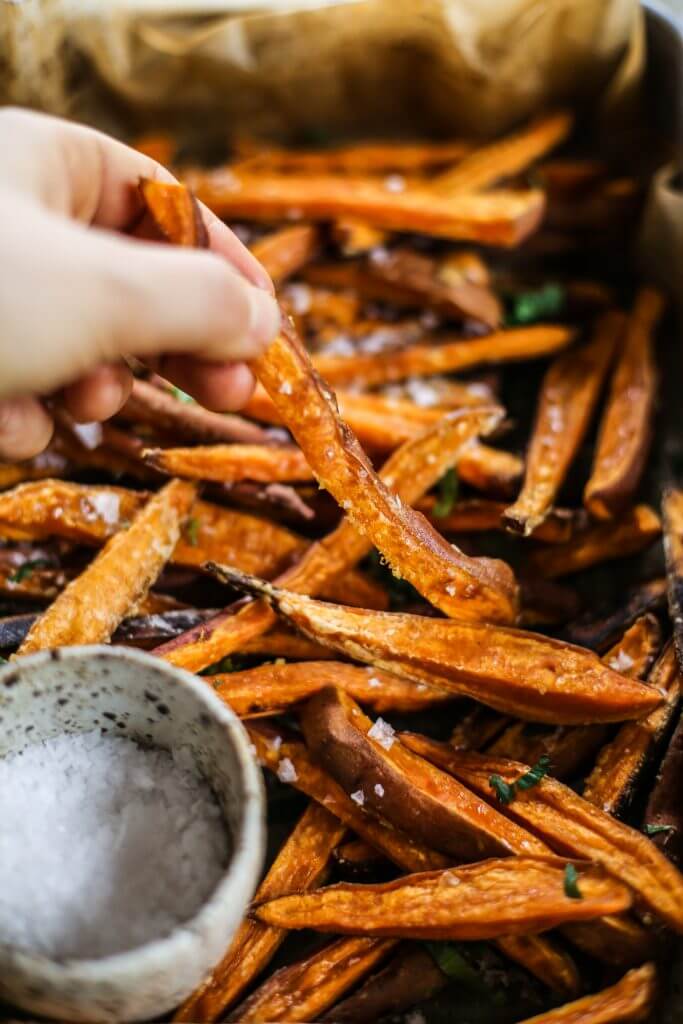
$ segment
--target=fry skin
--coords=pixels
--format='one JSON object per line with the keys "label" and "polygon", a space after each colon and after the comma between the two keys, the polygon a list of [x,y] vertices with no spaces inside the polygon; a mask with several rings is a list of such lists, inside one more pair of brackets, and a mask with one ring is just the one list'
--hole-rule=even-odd
{"label": "fry skin", "polygon": [[615,369],[596,447],[592,471],[584,493],[584,502],[592,517],[602,520],[613,518],[625,509],[634,496],[642,475],[650,448],[657,382],[654,349],[654,335],[665,306],[664,295],[650,288],[644,288],[638,293],[634,309],[628,321],[624,345]]}
{"label": "fry skin", "polygon": [[647,1020],[653,1008],[656,996],[656,972],[653,964],[648,964],[629,972],[616,984],[600,992],[525,1020],[522,1024],[626,1024]]}
{"label": "fry skin", "polygon": [[44,614],[37,620],[19,649],[18,656],[46,649],[73,644],[93,644],[108,641],[126,614],[143,599],[170,557],[177,543],[183,523],[189,514],[196,497],[196,488],[188,482],[173,480],[148,502],[136,516],[128,529],[112,537],[94,560],[80,576],[73,580]]}
{"label": "fry skin", "polygon": [[597,323],[592,339],[587,345],[557,358],[547,371],[541,388],[537,413],[526,462],[526,473],[523,488],[515,503],[505,511],[504,520],[508,529],[529,537],[547,517],[574,458],[586,434],[618,342],[624,327],[624,317],[613,311],[603,315]]}
{"label": "fry skin", "polygon": [[664,529],[663,537],[667,576],[667,594],[669,613],[673,626],[673,634],[679,661],[683,663],[683,492],[669,487],[662,497],[662,514]]}
{"label": "fry skin", "polygon": [[256,241],[251,247],[252,253],[267,272],[274,284],[278,285],[299,271],[315,257],[320,241],[318,229],[311,225],[302,224],[282,228]]}
{"label": "fry skin", "polygon": [[622,884],[608,877],[599,869],[583,866],[579,869],[579,884],[583,899],[569,899],[563,890],[564,864],[557,860],[543,860],[526,857],[495,859],[445,870],[409,875],[381,885],[357,885],[342,883],[324,888],[315,893],[282,897],[256,906],[254,912],[257,919],[273,925],[372,936],[433,939],[476,940],[495,938],[501,935],[536,934],[572,920],[585,920],[629,908],[630,894]]}
{"label": "fry skin", "polygon": [[[458,502],[446,516],[435,517],[432,513],[437,500],[433,495],[429,495],[417,502],[416,507],[426,515],[444,534],[478,532],[504,529],[504,518],[507,507],[505,503],[484,499],[468,499]],[[547,516],[533,531],[534,539],[552,544],[563,543],[570,539],[581,519],[572,509],[555,509],[548,512]]]}
{"label": "fry skin", "polygon": [[[286,930],[265,925],[247,917],[242,923],[225,955],[209,976],[175,1013],[173,1021],[200,1021],[207,1022],[217,1020],[239,997],[251,982],[268,963],[286,936]],[[270,899],[295,891],[306,891],[318,886],[323,879],[333,850],[345,832],[345,827],[318,803],[311,802],[280,851],[256,893],[256,899]]]}
{"label": "fry skin", "polygon": [[264,446],[231,444],[186,448],[147,448],[141,454],[147,464],[164,473],[196,480],[209,480],[221,483],[234,482],[247,479],[266,483],[303,481],[313,479],[313,474],[303,453],[293,445]]}
{"label": "fry skin", "polygon": [[310,638],[397,675],[471,697],[504,712],[538,721],[563,724],[576,724],[615,721],[639,717],[660,705],[663,698],[649,687],[618,674],[600,662],[593,653],[536,634],[493,626],[395,613],[375,612],[323,603],[274,586],[226,567],[210,564],[206,567],[227,583],[248,593],[263,594],[290,623]]}
{"label": "fry skin", "polygon": [[[590,860],[630,886],[639,901],[676,931],[683,932],[683,877],[643,834],[618,821],[554,779],[547,776],[533,787],[517,794],[511,802],[500,806],[504,813],[544,840],[559,855]],[[506,782],[513,782],[527,771],[526,765],[504,759],[471,753],[456,752],[448,745],[410,734],[402,739],[409,748],[434,762],[485,798],[496,800],[490,781],[492,775],[498,775]]]}
{"label": "fry skin", "polygon": [[249,140],[237,140],[236,151],[245,160],[249,160],[252,167],[262,166],[268,169],[309,172],[378,173],[385,171],[415,172],[458,162],[471,148],[470,143],[458,140],[438,143],[366,142],[314,150],[284,148]]}
{"label": "fry skin", "polygon": [[178,245],[204,248],[208,246],[208,234],[202,218],[200,210],[190,194],[185,190],[178,189],[175,185],[141,177],[138,187],[143,201],[154,221],[155,226],[161,231],[165,239]]}

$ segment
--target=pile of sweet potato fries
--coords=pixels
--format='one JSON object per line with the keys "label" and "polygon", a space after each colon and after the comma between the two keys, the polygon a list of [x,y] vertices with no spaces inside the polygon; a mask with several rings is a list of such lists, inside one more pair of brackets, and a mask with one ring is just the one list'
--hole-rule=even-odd
{"label": "pile of sweet potato fries", "polygon": [[680,696],[683,647],[683,492],[651,485],[663,295],[631,277],[625,258],[643,193],[643,181],[619,176],[601,160],[574,155],[572,116],[558,111],[493,144],[356,144],[312,152],[239,142],[230,163],[210,170],[184,163],[168,138],[147,139],[140,146],[174,165],[186,186],[140,182],[141,209],[156,236],[182,246],[208,245],[199,199],[236,228],[274,278],[283,310],[282,333],[253,366],[259,385],[243,415],[212,414],[142,367],[128,404],[113,424],[78,426],[62,415],[49,452],[28,464],[0,466],[0,647],[7,657],[77,643],[113,642],[140,646],[200,676],[244,719],[268,783],[272,856],[248,916],[215,971],[175,1014],[178,1021],[453,1021],[602,1024],[653,1019],[683,920]]}

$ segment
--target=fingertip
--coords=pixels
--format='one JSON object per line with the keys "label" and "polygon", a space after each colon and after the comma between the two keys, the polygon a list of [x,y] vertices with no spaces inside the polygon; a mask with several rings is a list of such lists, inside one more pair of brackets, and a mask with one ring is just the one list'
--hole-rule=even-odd
{"label": "fingertip", "polygon": [[208,409],[218,412],[232,412],[240,409],[249,401],[255,386],[255,379],[249,367],[243,363],[223,363],[204,361],[188,356],[172,356],[164,359],[161,371],[163,376],[171,380],[180,388],[189,394],[200,404]]}
{"label": "fingertip", "polygon": [[45,450],[50,442],[54,429],[53,420],[39,400],[31,397],[21,397],[0,401],[0,458],[13,462],[32,458]]}
{"label": "fingertip", "polygon": [[64,406],[77,423],[100,422],[110,418],[118,413],[129,397],[133,381],[131,371],[124,363],[99,367],[66,388],[63,394]]}

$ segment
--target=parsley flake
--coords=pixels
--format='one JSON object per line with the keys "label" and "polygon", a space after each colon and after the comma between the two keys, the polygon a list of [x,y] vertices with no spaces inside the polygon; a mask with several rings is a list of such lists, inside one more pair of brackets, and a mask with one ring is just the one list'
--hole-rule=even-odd
{"label": "parsley flake", "polygon": [[643,829],[644,834],[650,837],[663,833],[670,833],[676,831],[676,826],[669,824],[646,824]]}
{"label": "parsley flake", "polygon": [[450,468],[442,478],[439,484],[439,496],[432,509],[432,514],[437,518],[443,518],[449,515],[452,511],[458,496],[458,478],[454,469]]}
{"label": "parsley flake", "polygon": [[571,899],[581,899],[583,898],[578,885],[579,876],[576,867],[572,864],[567,864],[565,868],[564,879],[564,891],[566,896]]}
{"label": "parsley flake", "polygon": [[191,546],[196,547],[198,543],[198,533],[200,524],[198,519],[196,517],[192,517],[187,520],[185,531],[188,542]]}
{"label": "parsley flake", "polygon": [[514,800],[515,794],[515,783],[509,784],[499,774],[494,774],[490,776],[489,783],[491,787],[494,791],[498,800],[505,804],[509,804]]}
{"label": "parsley flake", "polygon": [[558,283],[548,283],[537,289],[519,293],[512,296],[506,322],[507,326],[513,326],[529,324],[558,315],[563,311],[566,303],[566,289]]}
{"label": "parsley flake", "polygon": [[171,389],[171,393],[177,400],[187,404],[192,404],[196,401],[188,394],[179,388],[172,385]]}
{"label": "parsley flake", "polygon": [[536,764],[516,780],[510,783],[506,782],[499,774],[490,775],[489,783],[499,801],[505,804],[510,804],[515,798],[519,791],[524,791],[534,787],[547,775],[551,765],[550,758],[546,755],[542,755]]}
{"label": "parsley flake", "polygon": [[50,567],[50,562],[45,559],[36,559],[24,562],[20,567],[7,578],[10,583],[20,583],[31,576],[34,571],[45,569]]}

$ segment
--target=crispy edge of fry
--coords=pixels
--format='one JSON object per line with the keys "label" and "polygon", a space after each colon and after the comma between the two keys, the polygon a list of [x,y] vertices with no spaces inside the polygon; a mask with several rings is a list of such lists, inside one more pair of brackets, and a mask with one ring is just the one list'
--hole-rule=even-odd
{"label": "crispy edge of fry", "polygon": [[208,247],[209,236],[199,208],[189,192],[177,189],[174,184],[141,177],[138,183],[139,192],[145,206],[152,216],[156,226],[162,233],[165,239],[179,246],[204,248]]}
{"label": "crispy edge of fry", "polygon": [[616,984],[599,992],[525,1020],[522,1024],[628,1024],[646,1020],[653,1007],[657,991],[655,965],[650,963],[630,971]]}
{"label": "crispy edge of fry", "polygon": [[581,979],[576,965],[570,955],[544,935],[532,935],[504,936],[496,940],[497,947],[506,956],[523,967],[552,991],[564,997],[576,996],[582,989]]}
{"label": "crispy edge of fry", "polygon": [[644,469],[651,441],[657,377],[654,356],[654,334],[666,302],[661,292],[645,287],[638,293],[634,309],[627,322],[625,341],[613,374],[610,390],[599,431],[591,474],[584,491],[584,503],[592,516],[599,520],[611,519],[625,508],[634,495]]}
{"label": "crispy edge of fry", "polygon": [[505,818],[462,785],[451,786],[452,777],[404,747],[392,731],[385,737],[386,724],[380,718],[374,724],[346,692],[329,686],[314,696],[302,709],[300,720],[307,746],[318,763],[348,792],[362,793],[363,804],[370,812],[428,845],[462,861],[510,853],[543,855],[549,851],[546,845],[536,840],[523,829],[511,829]]}
{"label": "crispy edge of fry", "polygon": [[312,225],[300,224],[282,228],[259,239],[251,245],[251,252],[267,272],[274,284],[279,284],[300,270],[315,257],[320,241],[319,229]]}
{"label": "crispy edge of fry", "polygon": [[564,892],[564,863],[556,858],[511,857],[502,859],[491,859],[449,869],[405,876],[390,882],[377,885],[360,885],[341,883],[323,888],[314,893],[289,896],[254,905],[254,913],[258,919],[277,926],[287,922],[287,927],[396,938],[457,939],[462,941],[496,938],[502,935],[535,934],[569,921],[594,919],[604,914],[629,909],[631,898],[628,889],[599,868],[583,865],[577,868],[582,899],[571,899]]}
{"label": "crispy edge of fry", "polygon": [[[185,1001],[173,1016],[173,1021],[215,1021],[241,994],[266,965],[285,937],[286,932],[246,918],[242,923],[230,946],[219,963],[201,985]],[[256,895],[256,899],[268,899],[293,891],[305,891],[322,883],[332,852],[346,831],[345,825],[313,800],[298,821],[260,885]]]}
{"label": "crispy edge of fry", "polygon": [[625,603],[612,612],[595,618],[582,617],[567,626],[564,632],[567,641],[601,652],[618,641],[619,636],[632,625],[643,614],[657,611],[665,607],[667,582],[665,578],[656,578],[646,583],[639,585],[628,592]]}
{"label": "crispy edge of fry", "polygon": [[[661,695],[645,685],[614,672],[590,652],[539,634],[492,625],[390,612],[375,612],[322,602],[244,574],[230,567],[208,563],[206,568],[230,586],[252,595],[263,595],[277,611],[305,635],[352,657],[418,683],[422,682],[476,699],[501,711],[552,724],[621,721],[648,713],[662,703]],[[506,652],[505,660],[500,657],[501,648]]]}
{"label": "crispy edge of fry", "polygon": [[[426,514],[444,534],[489,531],[499,531],[504,529],[503,517],[507,507],[504,502],[481,498],[471,498],[457,502],[447,515],[435,517],[432,513],[437,499],[431,494],[416,503],[416,508]],[[571,538],[578,524],[582,522],[582,516],[573,509],[555,508],[549,511],[546,517],[533,531],[534,539],[551,544],[564,543]]]}
{"label": "crispy edge of fry", "polygon": [[558,357],[547,370],[539,395],[536,418],[527,454],[525,480],[517,501],[504,512],[504,523],[509,530],[528,536],[534,533],[547,517],[574,458],[586,434],[625,323],[623,315],[614,311],[601,315],[597,322],[590,343]]}
{"label": "crispy edge of fry", "polygon": [[683,812],[681,807],[678,788],[683,769],[683,717],[681,717],[672,735],[659,767],[657,777],[649,796],[644,816],[644,826],[647,833],[647,826],[664,827],[661,831],[650,837],[660,851],[680,869],[683,869]]}
{"label": "crispy edge of fry", "polygon": [[662,499],[663,540],[666,565],[667,597],[669,613],[673,627],[673,636],[679,663],[683,664],[683,491],[667,487]]}
{"label": "crispy edge of fry", "polygon": [[142,457],[145,463],[164,473],[189,479],[230,483],[248,479],[263,483],[304,481],[314,479],[313,474],[303,453],[295,446],[275,445],[217,444],[209,446],[160,448],[147,448],[142,451]]}
{"label": "crispy edge of fry", "polygon": [[339,938],[302,960],[282,968],[273,974],[230,1016],[241,1024],[254,1024],[265,1021],[305,1022],[315,1019],[387,956],[397,943],[395,939]]}
{"label": "crispy edge of fry", "polygon": [[16,655],[24,655],[44,649],[79,643],[98,643],[109,639],[130,608],[139,604],[172,554],[180,535],[181,528],[196,498],[196,487],[190,483],[173,480],[148,502],[136,516],[128,530],[114,535],[84,572],[69,585],[32,627]]}
{"label": "crispy edge of fry", "polygon": [[528,559],[529,572],[538,572],[544,579],[553,579],[578,572],[609,560],[619,559],[638,552],[650,546],[661,534],[661,521],[654,509],[647,505],[640,504],[627,511],[621,519],[587,526],[585,530],[580,530],[565,544],[550,546],[532,553]]}

